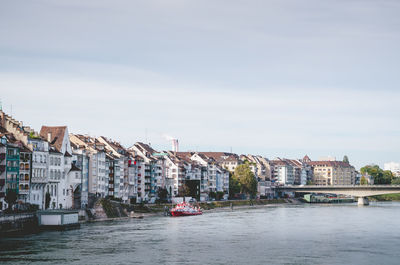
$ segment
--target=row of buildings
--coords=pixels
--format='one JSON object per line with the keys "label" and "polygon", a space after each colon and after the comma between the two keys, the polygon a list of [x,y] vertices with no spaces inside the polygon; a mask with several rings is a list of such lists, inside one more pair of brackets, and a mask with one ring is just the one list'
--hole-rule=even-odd
{"label": "row of buildings", "polygon": [[195,188],[195,192],[199,200],[210,200],[218,194],[227,199],[229,192],[229,178],[239,164],[248,163],[258,182],[258,196],[267,198],[275,196],[274,188],[278,185],[346,185],[355,184],[357,180],[357,172],[349,163],[337,161],[312,161],[307,155],[302,159],[290,159],[278,158],[271,160],[257,155],[240,155],[224,152],[178,152],[176,145],[173,151],[156,151],[148,144],[138,142],[128,148],[106,137],[95,137],[87,135],[70,134],[66,126],[43,126],[38,132],[0,111],[0,210],[7,207],[6,196],[8,192],[15,191],[18,197],[18,201],[38,205],[39,209],[48,208],[84,208],[94,197],[111,197],[126,202],[156,201],[160,190],[165,190],[170,198],[185,195],[185,185],[191,183]]}

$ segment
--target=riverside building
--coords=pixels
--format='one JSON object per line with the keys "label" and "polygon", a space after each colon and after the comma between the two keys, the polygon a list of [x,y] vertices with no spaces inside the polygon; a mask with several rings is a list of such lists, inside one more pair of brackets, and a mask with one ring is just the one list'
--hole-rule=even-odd
{"label": "riverside building", "polygon": [[323,186],[336,185],[354,185],[356,179],[357,173],[354,167],[348,163],[340,161],[312,161],[307,163],[313,168],[313,184]]}

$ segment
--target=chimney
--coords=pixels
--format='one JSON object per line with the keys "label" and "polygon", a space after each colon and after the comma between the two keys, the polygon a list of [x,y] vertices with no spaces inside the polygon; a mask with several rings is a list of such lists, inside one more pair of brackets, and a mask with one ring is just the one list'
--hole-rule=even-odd
{"label": "chimney", "polygon": [[178,139],[173,139],[171,140],[172,142],[172,151],[175,152],[179,152],[179,146]]}
{"label": "chimney", "polygon": [[51,132],[48,132],[47,136],[47,140],[50,144],[51,142],[51,136],[52,136]]}

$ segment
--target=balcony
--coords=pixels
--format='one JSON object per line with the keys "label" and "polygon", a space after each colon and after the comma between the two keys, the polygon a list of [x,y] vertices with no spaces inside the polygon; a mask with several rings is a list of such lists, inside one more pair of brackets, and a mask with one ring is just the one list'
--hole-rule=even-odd
{"label": "balcony", "polygon": [[2,161],[6,158],[6,154],[5,153],[1,153],[0,156],[0,161]]}
{"label": "balcony", "polygon": [[1,175],[4,171],[5,173],[6,167],[5,165],[0,165],[0,173]]}
{"label": "balcony", "polygon": [[7,172],[18,172],[19,168],[18,166],[16,167],[11,167],[7,166]]}
{"label": "balcony", "polygon": [[[37,177],[32,177],[31,181],[33,182],[31,183],[39,183],[37,184],[42,183],[46,183],[48,182],[48,178],[46,177],[47,178]],[[53,181],[54,183],[54,180]]]}
{"label": "balcony", "polygon": [[19,160],[19,155],[8,155],[7,158],[7,160]]}
{"label": "balcony", "polygon": [[19,194],[25,195],[29,193],[29,189],[20,189],[19,192]]}
{"label": "balcony", "polygon": [[0,186],[5,186],[5,179],[0,179]]}

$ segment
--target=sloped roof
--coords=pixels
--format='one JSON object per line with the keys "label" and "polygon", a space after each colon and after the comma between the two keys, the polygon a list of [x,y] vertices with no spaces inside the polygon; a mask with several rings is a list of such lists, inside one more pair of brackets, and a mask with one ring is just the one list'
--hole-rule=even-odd
{"label": "sloped roof", "polygon": [[341,161],[312,161],[308,163],[308,164],[312,166],[320,166],[337,167],[352,167],[349,163]]}
{"label": "sloped roof", "polygon": [[222,152],[199,152],[197,153],[202,154],[210,158],[212,158],[217,161],[223,160],[225,156],[226,157],[237,157],[237,155],[232,153]]}
{"label": "sloped roof", "polygon": [[70,173],[72,171],[81,171],[81,169],[77,167],[73,162],[71,165]]}
{"label": "sloped roof", "polygon": [[305,155],[303,159],[304,162],[310,162],[311,160],[308,155]]}
{"label": "sloped roof", "polygon": [[52,145],[59,151],[61,150],[64,137],[65,134],[67,129],[67,126],[42,126],[40,133],[40,136],[47,140],[48,138],[48,134],[51,133],[50,145],[51,144]]}
{"label": "sloped roof", "polygon": [[145,151],[151,154],[155,153],[156,151],[151,147],[147,144],[145,144],[141,142],[136,142],[138,143],[135,143],[136,148],[137,147],[143,151]]}

